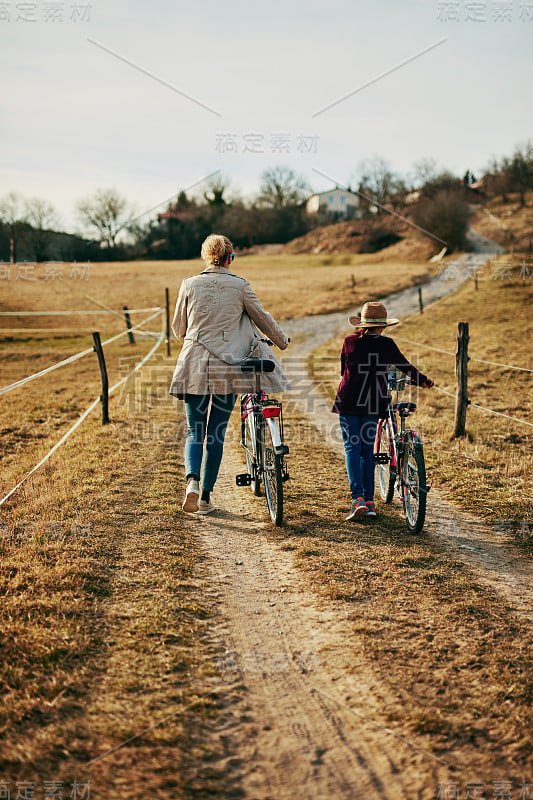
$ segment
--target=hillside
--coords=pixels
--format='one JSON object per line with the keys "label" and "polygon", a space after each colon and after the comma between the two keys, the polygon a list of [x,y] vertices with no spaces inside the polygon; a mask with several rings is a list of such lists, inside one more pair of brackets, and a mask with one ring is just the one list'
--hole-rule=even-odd
{"label": "hillside", "polygon": [[427,260],[440,249],[430,240],[405,222],[396,217],[386,216],[376,219],[347,221],[319,227],[285,245],[283,252],[292,254],[309,253],[319,254],[340,252],[361,253],[378,256],[377,260],[382,260],[384,253],[389,258],[404,260]]}
{"label": "hillside", "polygon": [[530,252],[533,247],[533,193],[529,193],[526,197],[526,207],[520,208],[518,195],[510,194],[507,202],[503,202],[501,197],[494,198],[474,211],[471,220],[473,227],[481,234],[496,241],[510,251],[521,252]]}
{"label": "hillside", "polygon": [[[310,253],[316,254],[345,252],[367,254],[371,259],[380,261],[392,259],[407,260],[428,260],[440,250],[440,245],[423,234],[407,222],[397,217],[387,215],[378,218],[341,222],[317,228],[285,245],[282,252],[295,254]],[[481,206],[473,208],[470,222],[477,232],[497,242],[510,251],[528,252],[533,245],[533,192],[526,197],[528,204],[525,208],[520,208],[517,194],[508,195],[508,202],[504,203],[500,197],[491,199]],[[407,218],[412,211],[412,207],[403,212]]]}

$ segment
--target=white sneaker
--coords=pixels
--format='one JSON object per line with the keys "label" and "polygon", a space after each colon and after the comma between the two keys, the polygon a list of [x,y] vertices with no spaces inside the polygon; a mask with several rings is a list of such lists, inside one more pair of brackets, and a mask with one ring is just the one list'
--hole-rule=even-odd
{"label": "white sneaker", "polygon": [[206,515],[214,511],[216,507],[210,502],[212,501],[207,502],[200,499],[198,503],[198,508],[197,513],[201,515]]}
{"label": "white sneaker", "polygon": [[190,480],[187,486],[184,501],[182,505],[183,512],[194,513],[198,511],[199,483],[197,480]]}

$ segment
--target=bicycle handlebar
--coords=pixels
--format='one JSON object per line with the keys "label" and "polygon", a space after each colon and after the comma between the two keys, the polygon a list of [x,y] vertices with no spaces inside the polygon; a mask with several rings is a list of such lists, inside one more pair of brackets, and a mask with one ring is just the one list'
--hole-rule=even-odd
{"label": "bicycle handlebar", "polygon": [[[262,338],[261,340],[270,346],[274,346],[274,342],[270,340],[267,338]],[[288,339],[289,344],[291,340],[289,336]]]}

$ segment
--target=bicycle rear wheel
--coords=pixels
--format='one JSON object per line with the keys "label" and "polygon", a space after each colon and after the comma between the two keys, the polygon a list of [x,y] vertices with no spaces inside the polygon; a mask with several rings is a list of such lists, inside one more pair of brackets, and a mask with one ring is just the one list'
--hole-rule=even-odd
{"label": "bicycle rear wheel", "polygon": [[259,442],[255,441],[254,431],[254,427],[252,423],[252,412],[249,412],[244,421],[244,443],[247,471],[251,478],[251,482],[250,487],[255,496],[261,496],[261,487],[258,475],[258,471],[257,456],[259,448]]}
{"label": "bicycle rear wheel", "polygon": [[402,469],[402,474],[404,493],[404,511],[408,529],[414,533],[418,533],[422,530],[425,520],[427,493],[425,462],[422,443],[409,435],[405,442]]}
{"label": "bicycle rear wheel", "polygon": [[283,517],[283,491],[282,468],[282,455],[275,452],[272,436],[269,428],[265,421],[262,421],[260,435],[262,453],[263,471],[265,494],[270,515],[272,521],[276,526],[281,526]]}
{"label": "bicycle rear wheel", "polygon": [[392,444],[390,438],[390,429],[386,420],[380,420],[376,440],[376,454],[381,454],[389,457],[387,463],[377,464],[377,474],[379,487],[381,496],[385,503],[391,503],[394,491],[395,477],[391,469],[391,458],[393,451]]}

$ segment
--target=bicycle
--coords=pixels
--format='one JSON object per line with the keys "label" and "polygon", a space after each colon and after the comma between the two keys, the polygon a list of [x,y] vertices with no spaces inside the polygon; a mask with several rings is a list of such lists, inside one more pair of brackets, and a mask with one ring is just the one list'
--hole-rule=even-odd
{"label": "bicycle", "polygon": [[237,486],[250,486],[255,496],[261,496],[261,484],[263,484],[265,496],[271,520],[276,526],[281,526],[283,519],[283,484],[290,478],[284,457],[290,452],[283,440],[284,430],[283,426],[282,403],[269,397],[261,388],[261,373],[273,372],[275,366],[274,362],[267,359],[248,359],[241,364],[241,372],[254,372],[256,384],[254,392],[241,396],[241,445],[245,451],[247,472],[236,476]]}
{"label": "bicycle", "polygon": [[[416,431],[405,427],[405,421],[408,416],[416,411],[417,405],[411,402],[390,402],[387,417],[379,420],[374,449],[374,460],[376,465],[378,482],[381,496],[385,503],[391,503],[395,492],[402,503],[408,529],[415,534],[422,530],[425,519],[427,495],[431,487],[427,485],[424,454],[422,440]],[[406,385],[411,383],[405,375],[397,375],[393,370],[388,376],[388,387],[391,392],[396,391],[396,401],[400,391],[404,390]],[[400,416],[400,428],[398,429],[396,413]]]}

